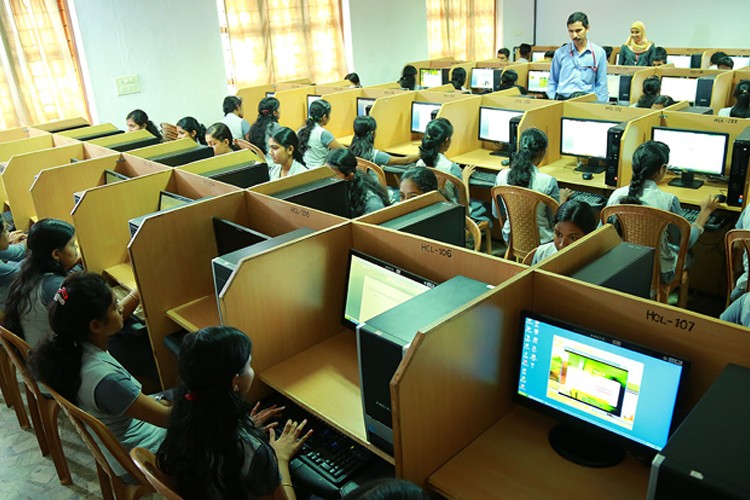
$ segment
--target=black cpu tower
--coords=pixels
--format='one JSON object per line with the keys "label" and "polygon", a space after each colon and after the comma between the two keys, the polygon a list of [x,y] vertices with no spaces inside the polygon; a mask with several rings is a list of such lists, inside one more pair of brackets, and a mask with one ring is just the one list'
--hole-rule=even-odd
{"label": "black cpu tower", "polygon": [[621,74],[619,79],[619,83],[618,102],[630,102],[630,96],[632,79],[632,75]]}
{"label": "black cpu tower", "polygon": [[609,186],[617,186],[618,176],[618,168],[620,156],[620,148],[621,140],[626,126],[625,122],[609,128],[607,135],[607,164],[605,172],[605,184]]}
{"label": "black cpu tower", "polygon": [[715,74],[710,76],[704,76],[697,79],[695,102],[695,106],[700,107],[709,107],[711,104],[711,99],[713,86],[715,79]]}
{"label": "black cpu tower", "polygon": [[729,175],[727,197],[726,204],[732,206],[743,206],[748,167],[750,160],[750,127],[744,130],[736,139],[733,144],[732,157]]}

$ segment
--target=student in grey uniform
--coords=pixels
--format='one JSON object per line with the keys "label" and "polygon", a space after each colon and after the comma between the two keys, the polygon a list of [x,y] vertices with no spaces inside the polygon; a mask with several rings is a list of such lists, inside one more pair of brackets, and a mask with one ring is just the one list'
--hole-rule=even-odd
{"label": "student in grey uniform", "polygon": [[226,125],[230,130],[233,139],[247,139],[250,128],[249,122],[243,118],[242,102],[241,98],[234,96],[226,96],[222,105],[224,116],[220,121]]}
{"label": "student in grey uniform", "polygon": [[728,306],[724,312],[720,315],[720,319],[741,325],[741,326],[750,327],[750,293],[746,292]]}
{"label": "student in grey uniform", "polygon": [[329,122],[330,118],[331,108],[330,103],[323,99],[320,99],[310,104],[309,115],[304,126],[298,131],[298,135],[301,149],[304,159],[304,164],[310,169],[324,166],[329,150],[341,148],[342,146],[324,126]]}
{"label": "student in grey uniform", "polygon": [[20,269],[21,263],[25,257],[27,252],[25,240],[27,236],[19,231],[14,231],[11,235],[7,230],[3,220],[0,217],[0,310],[5,310],[6,300],[10,286],[15,279],[20,273]]}
{"label": "student in grey uniform", "polygon": [[228,126],[220,121],[213,124],[206,130],[205,135],[206,144],[213,149],[215,157],[223,154],[230,153],[239,149],[235,144],[230,130]]}
{"label": "student in grey uniform", "polygon": [[206,141],[205,137],[206,131],[206,127],[193,117],[188,116],[179,120],[176,124],[177,137],[178,139],[189,138],[202,145],[206,145]]}
{"label": "student in grey uniform", "polygon": [[417,166],[409,169],[401,176],[399,188],[399,195],[400,201],[404,201],[438,189],[438,185],[437,178],[433,171],[429,168],[421,166]]}
{"label": "student in grey uniform", "polygon": [[371,116],[360,116],[354,119],[353,126],[354,135],[348,150],[355,156],[372,162],[381,167],[388,165],[407,165],[415,163],[419,158],[419,153],[401,157],[390,155],[374,148],[374,143],[377,126],[376,120]]}
{"label": "student in grey uniform", "polygon": [[288,420],[282,428],[276,429],[265,423],[284,409],[272,406],[261,411],[258,404],[253,407],[248,400],[255,374],[252,367],[252,345],[249,337],[237,329],[226,326],[215,326],[187,335],[183,341],[179,358],[179,372],[184,385],[177,391],[166,437],[157,455],[158,467],[174,479],[177,492],[187,499],[218,498],[236,498],[243,499],[270,496],[274,498],[295,498],[289,470],[289,461],[313,431],[303,432],[306,421],[299,423]]}
{"label": "student in grey uniform", "polygon": [[327,165],[332,168],[338,177],[348,181],[352,218],[381,209],[390,204],[389,196],[385,188],[357,168],[357,159],[351,152],[345,149],[336,149],[329,154]]}
{"label": "student in grey uniform", "polygon": [[269,151],[272,161],[269,165],[269,172],[270,180],[273,180],[307,171],[300,149],[299,139],[292,129],[285,127],[281,127],[269,140]]}
{"label": "student in grey uniform", "polygon": [[554,227],[553,241],[541,245],[537,248],[532,261],[532,266],[575,242],[595,229],[597,225],[597,217],[592,207],[584,201],[574,199],[566,202],[559,206],[553,219]]}
{"label": "student in grey uniform", "polygon": [[[460,167],[455,163],[448,159],[444,153],[450,148],[453,132],[453,127],[449,120],[442,118],[438,118],[429,122],[425,130],[421,145],[419,146],[420,158],[417,162],[416,166],[424,166],[431,167],[454,176],[460,179],[462,178],[462,173]],[[446,183],[443,189],[444,196],[450,201],[457,203],[459,198],[455,185]]]}
{"label": "student in grey uniform", "polygon": [[[141,392],[141,384],[107,351],[108,339],[123,328],[123,314],[130,312],[118,303],[111,289],[100,275],[93,273],[75,273],[65,279],[54,296],[49,316],[54,335],[44,340],[32,351],[30,364],[37,378],[83,410],[100,420],[113,434],[128,452],[135,447],[143,447],[155,452],[163,440],[170,410],[167,406]],[[126,476],[126,471],[110,456],[106,457],[118,476]]]}
{"label": "student in grey uniform", "polygon": [[279,101],[274,97],[265,97],[259,102],[258,109],[258,116],[255,122],[250,128],[249,137],[249,141],[260,149],[265,154],[267,163],[272,163],[273,161],[269,153],[268,143],[270,139],[281,127],[278,122],[280,116]]}

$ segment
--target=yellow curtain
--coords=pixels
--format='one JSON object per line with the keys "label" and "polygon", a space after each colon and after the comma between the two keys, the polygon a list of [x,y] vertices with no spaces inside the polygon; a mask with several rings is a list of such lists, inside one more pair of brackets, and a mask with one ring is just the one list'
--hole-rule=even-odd
{"label": "yellow curtain", "polygon": [[495,0],[426,0],[427,10],[428,45],[430,59],[452,56],[460,60],[479,60],[494,57],[495,33]]}
{"label": "yellow curtain", "polygon": [[315,82],[337,81],[342,79],[346,71],[340,15],[339,0],[225,0],[224,4],[227,23],[226,28],[229,44],[229,57],[234,76],[236,86],[240,87],[248,85],[282,81],[309,76]]}
{"label": "yellow curtain", "polygon": [[65,34],[60,10],[56,0],[2,0],[0,11],[0,37],[3,43],[0,53],[0,64],[2,71],[0,78],[0,128],[9,128],[47,122],[52,120],[88,115],[83,92]]}

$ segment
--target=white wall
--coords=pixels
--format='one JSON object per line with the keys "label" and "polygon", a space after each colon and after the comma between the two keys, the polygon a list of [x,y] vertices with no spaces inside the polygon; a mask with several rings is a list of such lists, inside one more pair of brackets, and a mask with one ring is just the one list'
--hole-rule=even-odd
{"label": "white wall", "polygon": [[497,6],[498,28],[498,38],[499,42],[496,48],[505,47],[510,49],[513,55],[513,47],[517,47],[522,43],[526,43],[533,44],[533,26],[534,2],[527,0],[500,0]]}
{"label": "white wall", "polygon": [[[111,122],[124,130],[126,114],[137,107],[143,109],[156,124],[163,121],[174,123],[185,115],[192,115],[207,126],[222,117],[221,103],[228,90],[221,43],[216,2],[209,0],[70,0],[70,7],[79,27],[78,49],[85,67],[84,71],[94,123]],[[141,93],[117,96],[114,77],[137,73],[140,81]]]}

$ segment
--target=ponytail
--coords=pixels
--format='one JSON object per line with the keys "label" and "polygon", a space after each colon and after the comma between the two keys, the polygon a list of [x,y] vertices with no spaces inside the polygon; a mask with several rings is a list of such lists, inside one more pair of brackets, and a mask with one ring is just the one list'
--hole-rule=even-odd
{"label": "ponytail", "polygon": [[635,204],[641,204],[640,198],[643,193],[643,188],[646,181],[653,178],[660,170],[663,166],[669,162],[669,147],[664,143],[657,141],[647,141],[639,146],[634,153],[632,157],[632,165],[633,173],[627,196],[620,200],[620,203]]}
{"label": "ponytail", "polygon": [[417,71],[415,67],[411,65],[406,65],[403,69],[401,78],[398,81],[399,85],[404,89],[410,90],[414,90],[416,85],[416,77]]}
{"label": "ponytail", "polygon": [[163,137],[161,133],[154,123],[149,119],[147,114],[143,110],[135,109],[128,114],[126,118],[127,120],[131,120],[135,123],[140,127],[145,129],[161,141],[163,141]]}
{"label": "ponytail", "polygon": [[320,122],[325,116],[330,114],[331,110],[331,105],[325,99],[319,99],[310,104],[309,115],[304,126],[299,130],[298,134],[300,145],[300,153],[303,155],[310,148],[309,141],[314,126]]}
{"label": "ponytail", "polygon": [[194,117],[189,116],[181,119],[177,122],[176,126],[181,128],[191,134],[195,131],[195,141],[201,144],[206,145],[205,134],[206,134],[206,130],[205,126],[197,121]]}
{"label": "ponytail", "polygon": [[440,150],[444,143],[452,137],[453,133],[453,127],[449,120],[443,118],[439,118],[429,122],[425,130],[421,145],[419,146],[420,156],[422,160],[427,166],[434,167],[437,161]]}
{"label": "ponytail", "polygon": [[533,160],[539,158],[547,150],[548,140],[544,132],[535,128],[531,128],[524,131],[521,136],[519,145],[519,149],[514,155],[512,160],[508,177],[508,185],[529,188],[531,187],[534,168]]}
{"label": "ponytail", "polygon": [[279,108],[279,101],[274,97],[266,97],[261,100],[258,106],[258,116],[254,124],[250,127],[249,136],[249,141],[260,149],[264,154],[268,154],[267,147],[266,135],[269,128],[272,123],[278,123],[278,119],[275,113]]}
{"label": "ponytail", "polygon": [[736,99],[736,103],[730,112],[730,117],[741,118],[750,118],[750,80],[743,80],[738,83],[735,89],[734,95]]}
{"label": "ponytail", "polygon": [[335,169],[343,175],[348,182],[350,201],[353,216],[357,217],[365,213],[366,204],[369,190],[373,192],[381,199],[385,207],[391,204],[386,190],[378,183],[358,169],[356,157],[349,151],[343,148],[332,150],[327,159],[327,164]]}
{"label": "ponytail", "polygon": [[377,126],[375,119],[370,116],[362,116],[355,118],[353,126],[354,136],[348,150],[356,157],[362,158],[370,161],[374,160],[372,153],[373,152],[374,136]]}
{"label": "ponytail", "polygon": [[302,152],[300,150],[300,140],[293,130],[287,127],[281,127],[272,137],[278,144],[285,148],[292,146],[293,148],[292,156],[294,160],[303,165],[305,165]]}
{"label": "ponytail", "polygon": [[660,79],[656,76],[650,76],[644,80],[642,88],[643,88],[643,93],[637,102],[636,107],[643,108],[650,108],[656,99],[660,94],[661,86]]}

